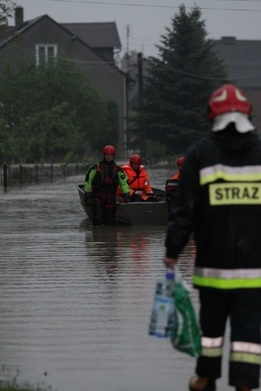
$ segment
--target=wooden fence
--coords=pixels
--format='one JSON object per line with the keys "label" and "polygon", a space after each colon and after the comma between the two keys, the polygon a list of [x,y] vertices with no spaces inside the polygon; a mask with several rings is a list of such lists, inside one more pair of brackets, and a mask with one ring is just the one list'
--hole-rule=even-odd
{"label": "wooden fence", "polygon": [[32,165],[28,164],[20,165],[9,165],[5,163],[2,167],[0,174],[0,186],[6,191],[12,186],[20,186],[24,184],[28,184],[48,182],[59,179],[69,177],[67,176],[84,175],[88,168],[88,164],[47,164],[37,165],[39,164]]}

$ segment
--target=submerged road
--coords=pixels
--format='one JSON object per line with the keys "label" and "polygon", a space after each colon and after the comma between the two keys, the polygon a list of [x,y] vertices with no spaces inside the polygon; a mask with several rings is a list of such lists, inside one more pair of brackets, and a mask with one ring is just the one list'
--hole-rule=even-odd
{"label": "submerged road", "polygon": [[[148,326],[156,281],[164,276],[163,265],[165,226],[133,227],[92,227],[79,202],[76,184],[83,181],[83,177],[72,177],[58,182],[14,189],[0,195],[0,364],[2,368],[0,379],[17,377],[18,381],[49,386],[55,391],[186,391],[189,377],[194,374],[195,359],[173,350],[169,341],[157,339],[148,335]],[[190,285],[195,252],[191,242],[185,250],[180,260],[180,269]],[[153,186],[164,188],[167,173],[163,170],[149,170]],[[225,366],[224,378],[218,382],[218,391],[232,390],[226,385],[227,371]],[[197,309],[197,294],[193,290],[193,300]]]}

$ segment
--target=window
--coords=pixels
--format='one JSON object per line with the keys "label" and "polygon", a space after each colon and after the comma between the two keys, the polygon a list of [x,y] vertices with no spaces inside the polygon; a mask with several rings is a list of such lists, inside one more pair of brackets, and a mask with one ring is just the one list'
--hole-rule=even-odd
{"label": "window", "polygon": [[36,47],[36,65],[43,65],[48,63],[57,57],[57,45],[55,44],[37,44]]}

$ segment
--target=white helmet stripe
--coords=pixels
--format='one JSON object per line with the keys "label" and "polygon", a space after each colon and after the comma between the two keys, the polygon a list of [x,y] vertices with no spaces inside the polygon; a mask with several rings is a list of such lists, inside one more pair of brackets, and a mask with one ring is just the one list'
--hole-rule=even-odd
{"label": "white helmet stripe", "polygon": [[247,101],[246,97],[242,95],[240,91],[237,89],[235,89],[235,94],[238,100],[241,101],[245,102]]}
{"label": "white helmet stripe", "polygon": [[226,100],[227,98],[227,90],[224,89],[222,93],[221,95],[220,93],[220,95],[213,98],[213,102],[221,102]]}

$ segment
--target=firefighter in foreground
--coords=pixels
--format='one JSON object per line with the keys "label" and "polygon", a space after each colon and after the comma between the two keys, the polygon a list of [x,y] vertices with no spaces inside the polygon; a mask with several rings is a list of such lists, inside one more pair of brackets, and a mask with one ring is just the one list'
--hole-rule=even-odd
{"label": "firefighter in foreground", "polygon": [[260,238],[261,226],[261,145],[254,127],[250,120],[251,106],[243,92],[232,84],[225,84],[212,94],[209,101],[208,118],[213,122],[211,134],[191,147],[186,155],[181,177],[172,204],[165,244],[166,252],[164,263],[166,267],[174,267],[178,257],[193,231],[196,248],[196,255],[193,285],[199,289],[200,311],[200,321],[202,332],[202,354],[197,361],[196,375],[189,380],[189,391],[216,391],[216,380],[221,377],[221,364],[226,324],[229,318],[230,327],[229,384],[237,391],[248,391],[259,388],[261,355],[260,335],[261,325],[261,242]]}
{"label": "firefighter in foreground", "polygon": [[135,154],[130,157],[129,162],[121,166],[122,169],[126,174],[128,178],[128,183],[130,187],[131,202],[141,202],[145,201],[150,202],[156,202],[157,200],[156,196],[153,193],[153,191],[150,185],[149,177],[143,165],[141,165],[142,161],[140,155]]}
{"label": "firefighter in foreground", "polygon": [[85,196],[85,204],[92,206],[93,220],[93,226],[102,225],[110,225],[115,223],[116,207],[116,195],[118,186],[120,186],[123,197],[126,203],[130,201],[130,189],[128,184],[126,175],[114,161],[115,153],[115,148],[111,144],[104,147],[103,152],[104,156],[102,161],[97,162],[90,167],[86,175],[84,184]]}

